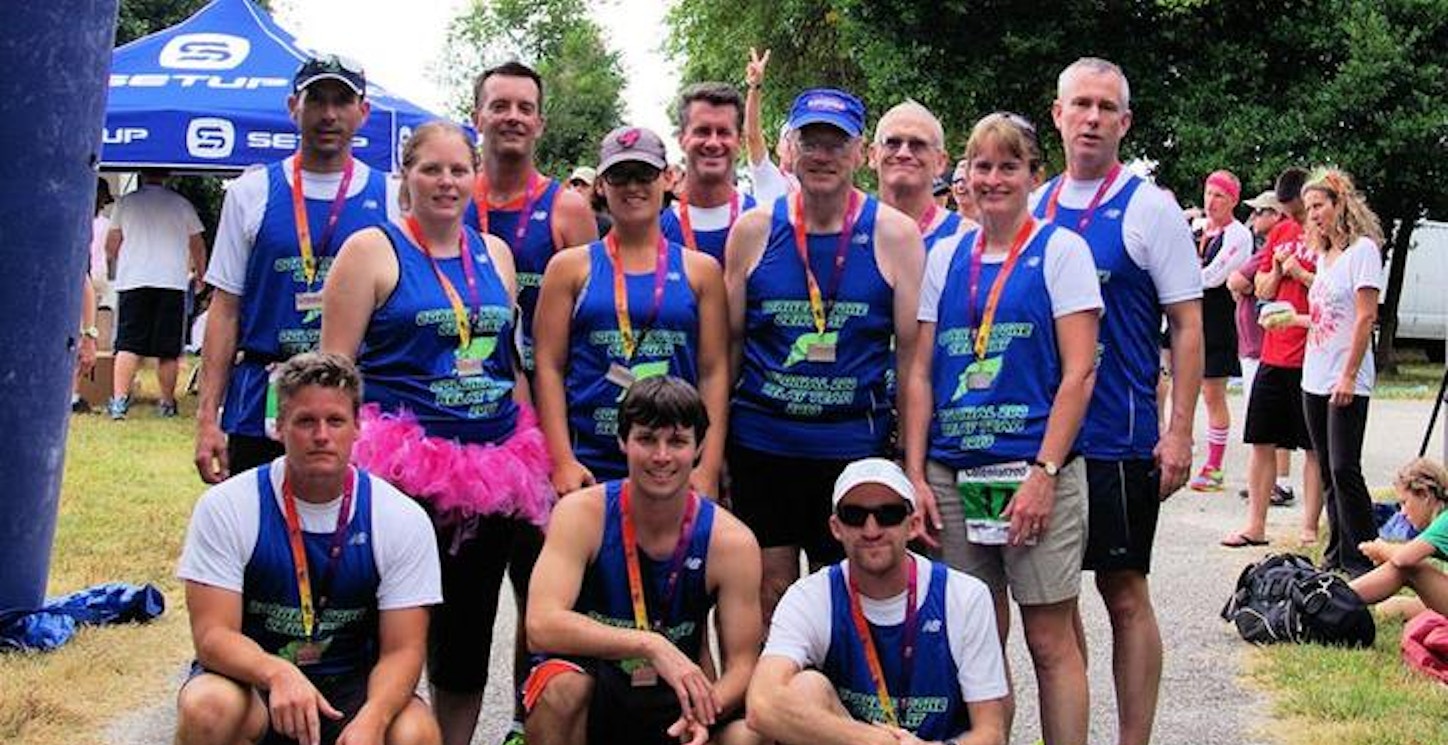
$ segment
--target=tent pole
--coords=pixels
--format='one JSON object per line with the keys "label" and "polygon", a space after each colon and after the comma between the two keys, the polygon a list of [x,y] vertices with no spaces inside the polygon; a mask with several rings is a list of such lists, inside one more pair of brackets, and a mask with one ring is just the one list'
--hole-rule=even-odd
{"label": "tent pole", "polygon": [[78,340],[82,274],[88,269],[97,164],[109,66],[117,15],[117,0],[88,0],[72,3],[0,2],[0,236],[0,320],[0,383],[5,401],[0,407],[0,431],[6,434],[0,460],[0,611],[35,608],[44,598],[55,526],[69,415],[68,403]]}

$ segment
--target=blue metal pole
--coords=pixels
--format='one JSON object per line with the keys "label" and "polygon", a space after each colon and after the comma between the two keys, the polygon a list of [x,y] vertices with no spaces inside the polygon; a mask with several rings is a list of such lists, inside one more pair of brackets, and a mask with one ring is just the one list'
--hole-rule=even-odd
{"label": "blue metal pole", "polygon": [[0,2],[0,399],[0,575],[0,610],[35,608],[43,600],[55,527],[69,415],[68,405],[76,354],[83,273],[87,270],[97,163],[118,0],[73,0],[66,2]]}

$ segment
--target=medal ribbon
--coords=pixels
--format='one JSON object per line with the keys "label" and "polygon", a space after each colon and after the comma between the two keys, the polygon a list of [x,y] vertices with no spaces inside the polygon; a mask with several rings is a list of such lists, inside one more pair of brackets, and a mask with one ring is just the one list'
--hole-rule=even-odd
{"label": "medal ribbon", "polygon": [[[303,189],[300,152],[293,157],[291,190],[295,225],[303,271],[309,288],[314,283],[318,272],[319,258],[314,251]],[[330,208],[321,239],[317,247],[323,255],[331,253],[331,242],[345,204],[347,194],[354,172],[354,160],[349,156],[342,171],[342,178]]]}
{"label": "medal ribbon", "polygon": [[[454,311],[461,349],[468,349],[471,341],[471,325],[468,311],[454,285],[443,272],[427,241],[415,216],[407,215],[406,224],[412,238],[427,256],[442,289]],[[481,305],[472,256],[465,243],[465,231],[460,231],[458,242],[460,258],[470,297],[476,313],[480,314]]]}
{"label": "medal ribbon", "polygon": [[651,630],[662,623],[662,617],[669,612],[684,564],[688,547],[692,537],[692,528],[698,505],[698,495],[691,489],[688,495],[679,535],[668,566],[665,590],[660,599],[660,617],[652,626],[649,620],[638,552],[636,531],[631,513],[630,481],[624,480],[620,490],[620,518],[624,552],[631,599],[637,629],[646,631]]}
{"label": "medal ribbon", "polygon": [[[689,212],[689,204],[686,196],[680,196],[678,200],[681,230],[686,247],[695,251],[699,250],[693,229]],[[731,193],[730,204],[730,216],[727,225],[731,229],[739,214],[740,206],[738,191]]]}
{"label": "medal ribbon", "polygon": [[[876,688],[876,693],[887,724],[898,728],[901,724],[886,683],[885,675],[869,624],[864,615],[857,585],[851,576],[848,586],[851,613],[856,632],[861,642],[870,674]],[[907,554],[908,568],[908,587],[904,625],[904,642],[902,650],[902,697],[909,696],[913,674],[913,658],[918,630],[917,609],[917,567],[914,558]]]}
{"label": "medal ribbon", "polygon": [[[534,172],[529,175],[522,199],[522,206],[512,239],[503,236],[515,257],[523,248],[535,202],[547,184]],[[488,195],[490,187],[485,175],[480,174],[475,184],[474,203],[478,214],[479,232],[483,234],[489,233],[489,212]]]}
{"label": "medal ribbon", "polygon": [[[1083,233],[1094,217],[1094,213],[1102,199],[1118,176],[1122,168],[1118,161],[1108,172],[1087,207],[1078,220],[1076,232]],[[1063,173],[1048,199],[1045,218],[1049,222],[1055,222],[1055,217],[1058,205],[1059,196],[1066,182],[1067,176]]]}
{"label": "medal ribbon", "polygon": [[1013,240],[1004,263],[991,286],[978,325],[976,325],[974,315],[977,302],[982,261],[985,246],[984,229],[979,230],[972,250],[969,279],[969,292],[967,308],[967,321],[976,326],[974,342],[975,355],[978,360],[985,360],[990,335],[1001,294],[1008,278],[1012,272],[1026,242],[1034,231],[1035,221],[1028,215]]}
{"label": "medal ribbon", "polygon": [[[826,298],[822,297],[819,285],[811,269],[808,254],[802,190],[794,193],[793,203],[795,244],[805,272],[813,320],[818,333],[824,335],[826,328]],[[849,195],[837,249],[834,258],[829,293],[827,300],[832,307],[846,260],[855,222],[855,214],[859,204],[859,193],[852,188]]]}
{"label": "medal ribbon", "polygon": [[933,202],[929,204],[928,208],[917,222],[917,227],[919,232],[923,237],[927,235],[928,231],[934,220],[938,211],[937,205]]}
{"label": "medal ribbon", "polygon": [[628,294],[625,274],[617,236],[613,231],[604,238],[604,246],[613,268],[614,301],[618,326],[624,348],[626,363],[631,361],[635,353],[647,337],[661,310],[667,274],[667,241],[661,234],[658,239],[652,298],[652,306],[639,335],[635,335],[628,307]]}
{"label": "medal ribbon", "polygon": [[299,595],[303,631],[308,639],[313,639],[318,629],[316,614],[318,609],[325,609],[328,599],[327,594],[344,545],[353,495],[353,479],[356,472],[349,468],[345,479],[342,501],[331,541],[329,545],[328,561],[324,575],[319,576],[314,605],[314,594],[300,521],[296,506],[296,499],[289,480],[283,478],[284,513]]}

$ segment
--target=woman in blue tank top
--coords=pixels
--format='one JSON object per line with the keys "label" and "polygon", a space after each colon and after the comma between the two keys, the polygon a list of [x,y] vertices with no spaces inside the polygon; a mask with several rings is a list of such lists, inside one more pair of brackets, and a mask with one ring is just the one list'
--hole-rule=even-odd
{"label": "woman in blue tank top", "polygon": [[698,387],[711,420],[711,433],[691,481],[699,492],[714,495],[722,460],[728,393],[727,319],[722,271],[712,257],[666,240],[658,226],[663,194],[662,168],[666,165],[664,145],[657,135],[643,128],[623,127],[604,137],[599,168],[614,227],[605,240],[560,251],[546,269],[535,321],[536,393],[542,425],[554,465],[552,483],[560,495],[593,483],[625,476],[628,469],[617,439],[617,409],[630,384],[642,378],[672,374]]}
{"label": "woman in blue tank top", "polygon": [[[968,177],[980,211],[981,226],[938,244],[929,257],[918,314],[921,325],[915,356],[904,385],[906,466],[946,562],[983,580],[991,588],[998,609],[1005,608],[1007,587],[1020,607],[1032,658],[1058,661],[1039,681],[1043,726],[1048,741],[1079,729],[1084,740],[1086,701],[1085,661],[1072,636],[1087,527],[1084,462],[1074,458],[1079,430],[1091,395],[1101,297],[1091,252],[1081,237],[1063,228],[1035,221],[1026,210],[1033,172],[1041,157],[1033,126],[1013,114],[991,114],[976,124],[967,145]],[[997,616],[1003,640],[1009,613]]]}

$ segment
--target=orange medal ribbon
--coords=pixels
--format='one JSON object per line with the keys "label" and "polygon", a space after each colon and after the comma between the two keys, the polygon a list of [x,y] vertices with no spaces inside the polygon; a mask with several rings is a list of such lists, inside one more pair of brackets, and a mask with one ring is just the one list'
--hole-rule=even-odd
{"label": "orange medal ribbon", "polygon": [[[812,315],[817,332],[824,335],[826,328],[826,311],[825,300],[809,263],[802,190],[795,192],[792,202],[794,236],[797,252],[801,260],[806,278]],[[859,204],[859,193],[852,188],[849,195],[838,245],[834,258],[829,297],[829,302],[832,307],[846,260],[855,222],[855,214]]]}
{"label": "orange medal ribbon", "polygon": [[[1003,265],[991,286],[974,336],[974,347],[977,360],[985,360],[990,335],[1001,294],[1008,278],[1012,272],[1026,242],[1034,231],[1035,221],[1028,216],[1014,238]],[[968,306],[968,319],[973,320],[979,286],[979,278],[984,248],[984,229],[977,232],[972,252],[970,271]]]}
{"label": "orange medal ribbon", "polygon": [[662,623],[662,616],[669,612],[684,564],[685,555],[692,536],[692,526],[698,506],[698,495],[690,489],[687,500],[678,538],[669,564],[665,591],[660,600],[660,617],[651,625],[648,614],[638,552],[636,531],[631,512],[630,482],[626,480],[620,486],[620,519],[627,574],[636,627],[640,630],[647,631]]}
{"label": "orange medal ribbon", "polygon": [[327,592],[340,557],[349,523],[349,514],[353,496],[353,477],[356,472],[350,469],[345,480],[342,500],[329,550],[327,567],[318,584],[319,595],[314,599],[314,595],[304,541],[294,493],[288,479],[283,478],[283,498],[285,519],[299,597],[303,632],[308,639],[314,638],[318,629],[316,618],[318,608],[325,609],[328,601]]}
{"label": "orange medal ribbon", "polygon": [[[852,577],[848,582],[850,609],[855,629],[863,648],[868,669],[876,688],[876,693],[887,724],[900,728],[900,720],[889,692],[882,664],[867,620],[864,615],[857,587]],[[908,696],[913,669],[913,657],[918,624],[917,617],[917,568],[914,558],[908,555],[908,587],[904,628],[905,638],[902,653],[902,674],[905,679],[901,696]]]}
{"label": "orange medal ribbon", "polygon": [[[313,247],[302,181],[301,156],[298,152],[293,158],[291,192],[292,196],[294,219],[303,271],[309,288],[315,282],[319,262]],[[323,252],[331,253],[330,243],[346,201],[346,197],[354,172],[354,161],[350,156],[346,162],[337,192],[333,199],[319,247]]]}
{"label": "orange medal ribbon", "polygon": [[[451,305],[455,316],[457,329],[460,341],[460,349],[468,349],[471,341],[471,326],[468,309],[454,285],[443,272],[427,241],[415,216],[409,214],[406,219],[406,225],[412,238],[428,257],[436,277]],[[465,231],[460,231],[458,243],[459,252],[471,298],[475,306],[480,305],[471,253],[468,250],[465,241]]]}

